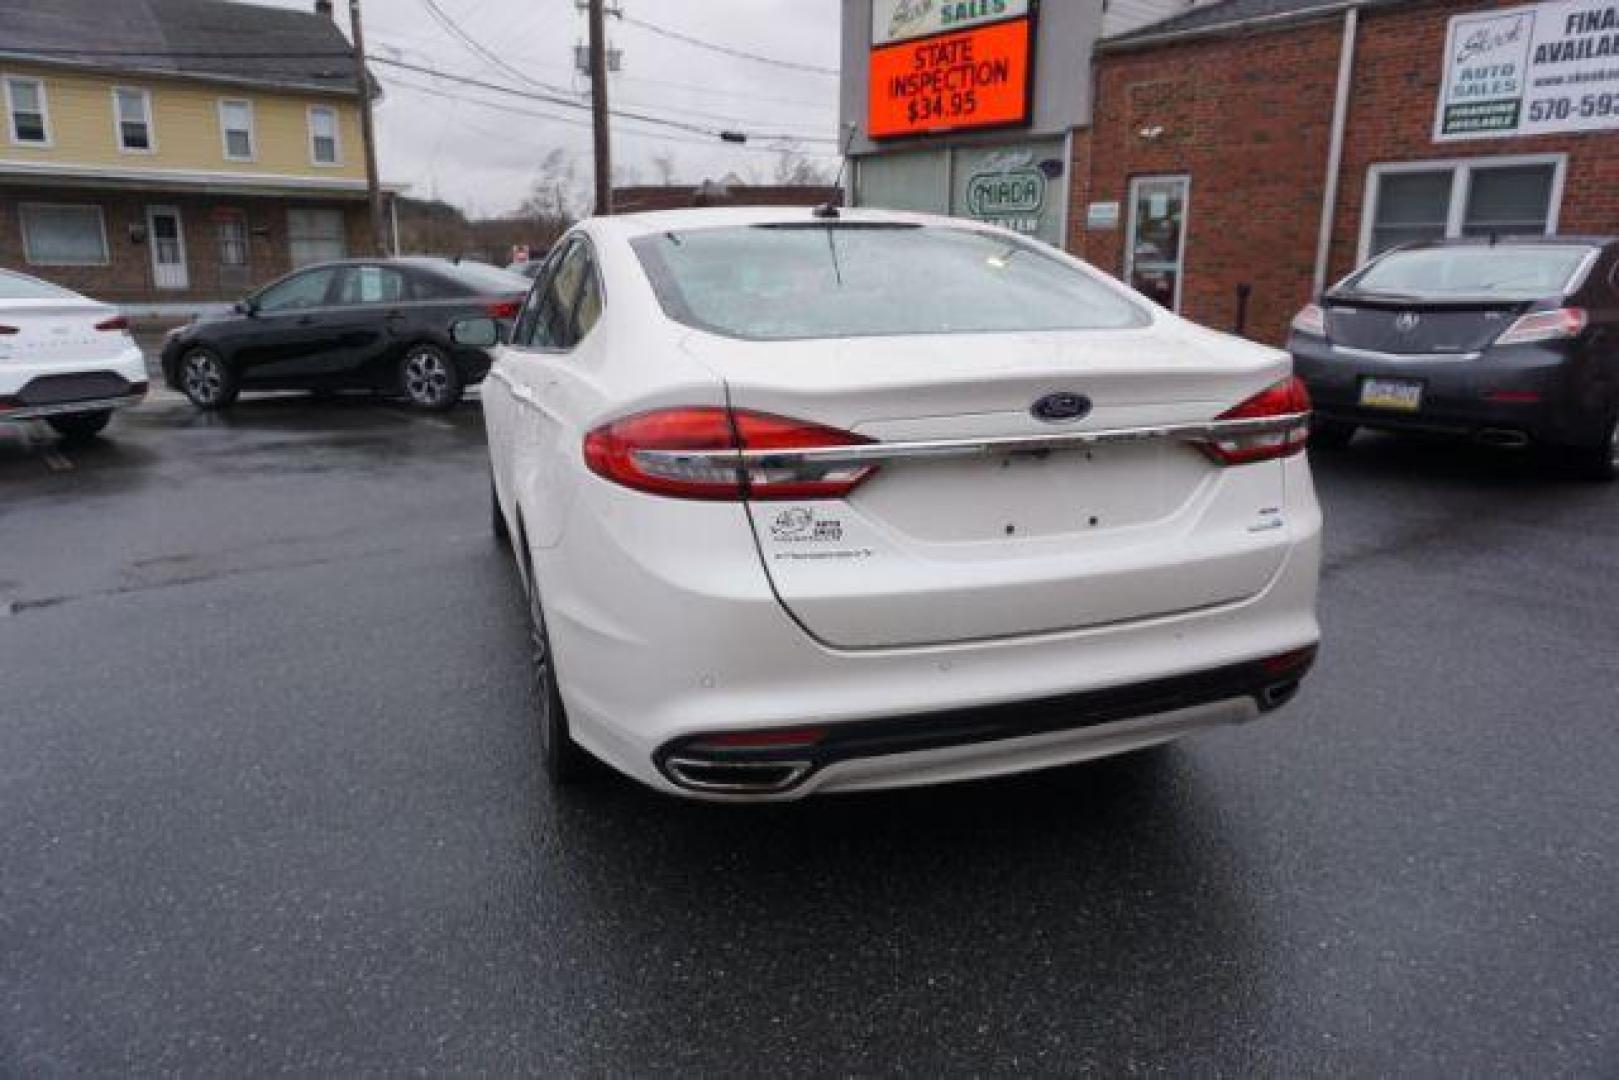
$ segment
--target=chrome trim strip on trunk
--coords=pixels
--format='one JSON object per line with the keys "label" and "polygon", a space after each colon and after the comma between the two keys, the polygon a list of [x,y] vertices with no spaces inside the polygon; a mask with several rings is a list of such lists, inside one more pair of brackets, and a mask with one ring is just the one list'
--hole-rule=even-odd
{"label": "chrome trim strip on trunk", "polygon": [[1329,343],[1329,347],[1336,353],[1349,357],[1392,362],[1452,362],[1475,361],[1482,357],[1482,351],[1474,351],[1463,353],[1409,353],[1403,354],[1364,349]]}
{"label": "chrome trim strip on trunk", "polygon": [[1206,442],[1218,439],[1286,432],[1308,422],[1309,414],[1297,413],[1280,416],[1034,435],[919,441],[876,442],[846,446],[767,450],[708,450],[698,451],[634,450],[634,455],[643,461],[671,466],[737,466],[776,467],[858,465],[908,459],[935,459],[1072,450],[1107,444],[1152,441]]}

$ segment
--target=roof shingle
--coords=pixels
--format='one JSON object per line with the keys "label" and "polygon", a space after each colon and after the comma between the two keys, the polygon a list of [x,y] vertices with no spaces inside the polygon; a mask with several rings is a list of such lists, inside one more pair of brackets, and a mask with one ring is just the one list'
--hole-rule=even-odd
{"label": "roof shingle", "polygon": [[1200,5],[1166,19],[1106,39],[1104,46],[1125,46],[1138,41],[1148,41],[1167,35],[1214,33],[1226,28],[1260,20],[1283,20],[1289,17],[1307,17],[1314,13],[1347,6],[1345,0],[1219,0],[1219,2]]}
{"label": "roof shingle", "polygon": [[295,10],[213,0],[0,0],[0,57],[38,60],[120,71],[185,76],[350,94],[355,92],[354,66],[349,44],[333,20],[312,10]]}

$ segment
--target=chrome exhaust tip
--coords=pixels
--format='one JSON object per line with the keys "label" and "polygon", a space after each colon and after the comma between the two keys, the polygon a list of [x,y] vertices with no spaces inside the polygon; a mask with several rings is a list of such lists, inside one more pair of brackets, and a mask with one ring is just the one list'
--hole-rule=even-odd
{"label": "chrome exhaust tip", "polygon": [[1272,684],[1263,688],[1259,693],[1260,705],[1267,710],[1278,708],[1285,704],[1295,696],[1300,686],[1300,682],[1296,679],[1287,682]]}
{"label": "chrome exhaust tip", "polygon": [[1477,441],[1486,445],[1512,449],[1520,449],[1526,447],[1530,441],[1528,435],[1522,431],[1512,429],[1486,428],[1479,431],[1476,436]]}
{"label": "chrome exhaust tip", "polygon": [[779,793],[792,788],[812,769],[812,763],[807,761],[746,761],[685,756],[667,758],[663,764],[664,772],[681,787],[705,793],[742,795]]}

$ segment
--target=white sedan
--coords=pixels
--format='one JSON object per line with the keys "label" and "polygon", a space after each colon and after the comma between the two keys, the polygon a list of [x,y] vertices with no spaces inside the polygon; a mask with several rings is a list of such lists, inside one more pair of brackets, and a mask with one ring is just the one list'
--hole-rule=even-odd
{"label": "white sedan", "polygon": [[39,279],[0,269],[0,423],[42,418],[67,439],[88,439],[105,428],[115,409],[139,403],[147,392],[148,380],[143,354],[128,332],[128,323],[116,309]]}
{"label": "white sedan", "polygon": [[1000,229],[955,220],[880,212],[723,208],[587,220],[559,244],[513,328],[477,319],[456,326],[463,344],[493,346],[495,362],[483,394],[492,462],[493,528],[512,543],[529,603],[543,764],[560,781],[576,774],[585,752],[665,792],[717,799],[760,799],[939,782],[1043,768],[1142,748],[1212,726],[1252,720],[1289,700],[1315,656],[1320,517],[1304,452],[1310,403],[1285,353],[1200,328],[1158,308],[1078,260]]}

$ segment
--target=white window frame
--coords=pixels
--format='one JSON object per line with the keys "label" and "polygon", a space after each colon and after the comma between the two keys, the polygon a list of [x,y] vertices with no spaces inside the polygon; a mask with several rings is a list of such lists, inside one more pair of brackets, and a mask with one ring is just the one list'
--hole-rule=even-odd
{"label": "white window frame", "polygon": [[[257,160],[258,143],[256,131],[256,112],[253,100],[242,98],[221,98],[218,102],[218,119],[220,130],[222,152],[225,160],[235,162],[253,162]],[[229,135],[231,129],[228,125],[227,111],[230,106],[245,106],[248,120],[246,128],[249,140],[249,154],[245,156],[231,154]]]}
{"label": "white window frame", "polygon": [[1173,311],[1178,314],[1181,309],[1186,269],[1185,255],[1189,232],[1192,177],[1188,172],[1143,175],[1131,177],[1128,187],[1129,210],[1125,235],[1125,260],[1123,282],[1133,289],[1132,282],[1134,270],[1139,186],[1145,183],[1179,181],[1184,185],[1182,220],[1176,256],[1176,279]]}
{"label": "white window frame", "polygon": [[1452,171],[1452,181],[1445,235],[1447,239],[1461,237],[1465,219],[1472,171],[1523,166],[1552,165],[1554,169],[1545,235],[1557,233],[1567,168],[1567,155],[1563,153],[1484,156],[1373,164],[1368,168],[1356,263],[1363,266],[1368,260],[1378,208],[1382,176],[1406,173]]}
{"label": "white window frame", "polygon": [[[50,148],[54,146],[53,126],[51,121],[46,81],[41,77],[0,72],[0,83],[3,83],[6,112],[5,121],[8,140],[13,146],[38,148]],[[15,109],[12,90],[13,83],[31,83],[36,89],[45,137],[42,141],[18,139],[15,121]]]}
{"label": "white window frame", "polygon": [[[313,166],[321,168],[339,168],[343,166],[343,151],[339,110],[333,105],[311,105],[306,109],[306,123],[308,134],[310,162]],[[332,119],[332,138],[334,150],[334,159],[329,162],[319,161],[316,152],[316,142],[315,115],[320,112],[328,113]]]}
{"label": "white window frame", "polygon": [[[25,202],[18,205],[18,222],[23,244],[25,261],[32,266],[57,266],[90,267],[111,265],[111,250],[107,232],[105,211],[101,205],[90,203],[55,203]],[[56,209],[91,210],[95,212],[101,235],[101,245],[104,256],[100,262],[74,262],[40,261],[36,259],[31,247],[27,218],[27,212],[32,209]]]}
{"label": "white window frame", "polygon": [[[125,85],[114,85],[111,89],[112,113],[115,143],[120,153],[138,155],[148,155],[155,154],[158,146],[155,125],[155,119],[152,93],[148,88]],[[119,102],[119,93],[139,94],[142,100],[148,144],[147,148],[130,147],[125,144]]]}

